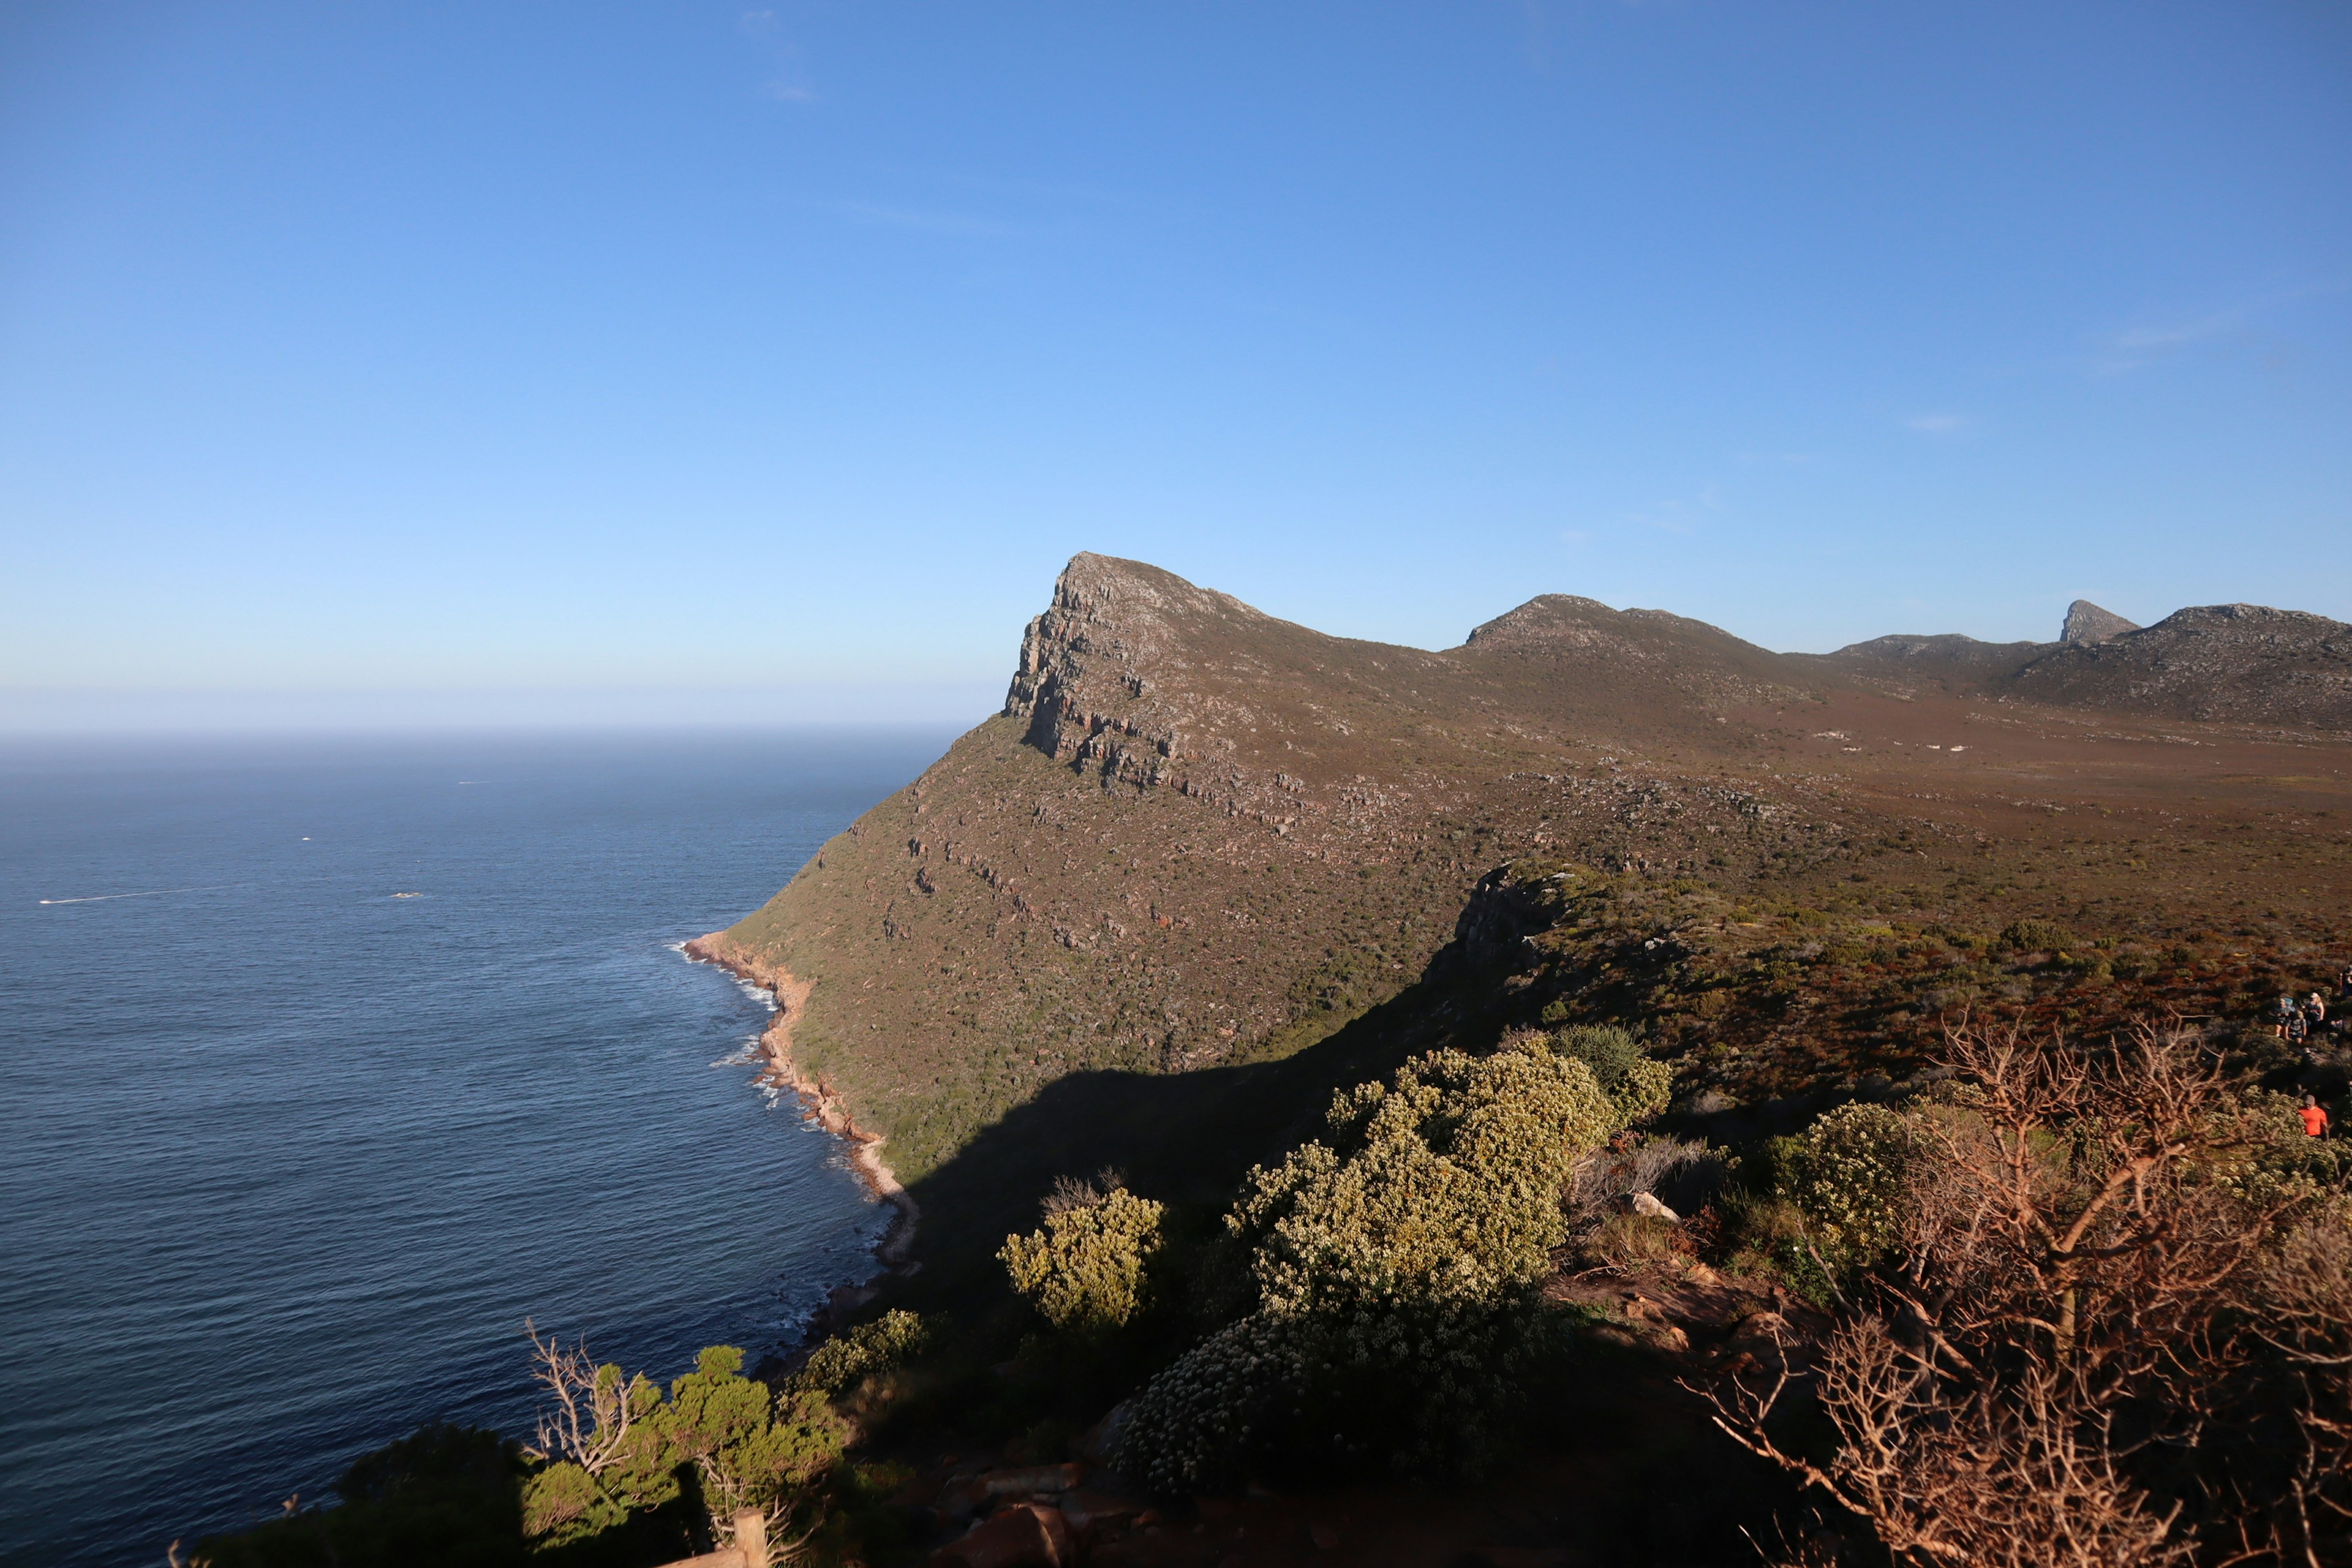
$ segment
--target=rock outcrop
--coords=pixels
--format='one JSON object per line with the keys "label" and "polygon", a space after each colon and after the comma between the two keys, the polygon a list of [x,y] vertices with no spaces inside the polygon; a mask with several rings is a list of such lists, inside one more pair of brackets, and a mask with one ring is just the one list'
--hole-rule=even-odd
{"label": "rock outcrop", "polygon": [[2063,625],[2059,641],[2066,645],[2092,644],[2104,642],[2122,634],[2141,629],[2138,625],[2084,599],[2077,599],[2070,605]]}
{"label": "rock outcrop", "polygon": [[2068,643],[2029,662],[2007,682],[2008,689],[2023,700],[2077,708],[2199,721],[2352,731],[2352,626],[2315,615],[2241,604],[2185,608],[2149,627],[2122,631],[2099,641]]}

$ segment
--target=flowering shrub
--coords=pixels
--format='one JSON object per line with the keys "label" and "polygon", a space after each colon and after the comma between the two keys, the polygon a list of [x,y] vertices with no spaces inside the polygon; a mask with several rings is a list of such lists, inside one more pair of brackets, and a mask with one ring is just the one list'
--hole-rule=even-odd
{"label": "flowering shrub", "polygon": [[1120,1465],[1163,1491],[1184,1492],[1224,1481],[1276,1450],[1291,1459],[1379,1458],[1402,1470],[1473,1469],[1485,1458],[1491,1417],[1507,1413],[1525,1391],[1524,1364],[1537,1348],[1534,1291],[1564,1233],[1559,1194],[1575,1161],[1621,1125],[1617,1111],[1583,1061],[1556,1054],[1538,1037],[1482,1058],[1444,1050],[1408,1063],[1388,1084],[1368,1083],[1333,1098],[1329,1141],[1305,1143],[1276,1168],[1253,1170],[1227,1226],[1250,1250],[1256,1310],[1180,1358],[1139,1394],[1121,1447]]}
{"label": "flowering shrub", "polygon": [[1920,1149],[1917,1133],[1904,1117],[1882,1106],[1857,1102],[1827,1112],[1807,1131],[1790,1163],[1786,1193],[1806,1217],[1812,1245],[1823,1266],[1839,1274],[1871,1264],[1894,1247],[1902,1236]]}
{"label": "flowering shrub", "polygon": [[1145,1265],[1159,1247],[1162,1205],[1114,1186],[1107,1192],[1087,1194],[1091,1201],[1068,1203],[1046,1214],[1044,1228],[1026,1237],[1009,1235],[998,1254],[1016,1289],[1056,1328],[1082,1332],[1108,1331],[1124,1325],[1139,1305]]}
{"label": "flowering shrub", "polygon": [[1286,1419],[1300,1415],[1310,1352],[1297,1323],[1265,1314],[1251,1314],[1203,1340],[1155,1376],[1133,1402],[1117,1457],[1120,1468],[1155,1491],[1175,1495],[1223,1488],[1241,1479],[1249,1456]]}
{"label": "flowering shrub", "polygon": [[929,1339],[929,1328],[917,1313],[896,1309],[878,1320],[861,1324],[818,1345],[793,1381],[797,1386],[811,1388],[831,1398],[840,1395],[867,1375],[890,1369],[922,1352]]}

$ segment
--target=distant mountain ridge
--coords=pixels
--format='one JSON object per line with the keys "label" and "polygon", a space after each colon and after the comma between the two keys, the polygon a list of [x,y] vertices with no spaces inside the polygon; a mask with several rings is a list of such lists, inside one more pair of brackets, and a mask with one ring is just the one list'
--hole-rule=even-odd
{"label": "distant mountain ridge", "polygon": [[1884,637],[1814,657],[1824,666],[1885,684],[1925,679],[1942,690],[2098,710],[2205,721],[2304,726],[2334,731],[2352,730],[2352,626],[2313,614],[2241,604],[2189,607],[2144,628],[2084,600],[2076,600],[2057,642],[1993,644],[1961,636]]}

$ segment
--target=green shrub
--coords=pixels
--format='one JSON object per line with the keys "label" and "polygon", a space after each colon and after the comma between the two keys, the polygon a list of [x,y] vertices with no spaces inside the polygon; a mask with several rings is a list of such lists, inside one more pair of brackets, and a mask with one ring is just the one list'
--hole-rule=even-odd
{"label": "green shrub", "polygon": [[767,1385],[740,1375],[743,1356],[739,1349],[720,1345],[701,1351],[697,1369],[671,1384],[667,1426],[675,1447],[698,1471],[703,1500],[715,1521],[728,1521],[741,1509],[768,1510],[803,1490],[831,1468],[841,1454],[842,1432],[823,1395],[813,1389],[789,1389],[772,1395]]}
{"label": "green shrub", "polygon": [[830,1398],[841,1395],[868,1375],[892,1370],[924,1351],[930,1338],[929,1327],[917,1313],[896,1309],[880,1319],[858,1325],[817,1345],[793,1381],[797,1385],[813,1389]]}
{"label": "green shrub", "polygon": [[2010,952],[2061,952],[2077,945],[2075,936],[2064,927],[2055,922],[2035,919],[2020,919],[2004,929],[1998,939],[1998,947]]}
{"label": "green shrub", "polygon": [[1160,1247],[1162,1205],[1114,1186],[1107,1192],[1086,1194],[1087,1199],[1049,1208],[1042,1229],[1028,1236],[1008,1236],[998,1254],[1014,1286],[1055,1328],[1082,1334],[1106,1331],[1125,1325],[1140,1303],[1146,1265]]}
{"label": "green shrub", "polygon": [[537,1454],[548,1462],[527,1480],[522,1496],[524,1532],[539,1546],[556,1546],[595,1536],[625,1524],[635,1515],[665,1507],[682,1496],[678,1472],[684,1461],[668,1436],[661,1387],[641,1374],[628,1378],[617,1365],[607,1363],[595,1369],[592,1385],[597,1418],[577,1456],[551,1449]]}
{"label": "green shrub", "polygon": [[544,1466],[526,1481],[522,1500],[524,1532],[542,1550],[595,1537],[679,1500],[690,1475],[714,1530],[722,1531],[739,1509],[759,1509],[779,1518],[793,1513],[841,1456],[842,1432],[821,1391],[793,1386],[772,1396],[766,1385],[740,1375],[742,1352],[719,1345],[701,1351],[696,1370],[672,1382],[667,1398],[643,1375],[625,1381],[619,1367],[606,1364],[593,1373],[595,1426],[578,1443],[551,1444]]}
{"label": "green shrub", "polygon": [[1621,1127],[1664,1110],[1671,1099],[1672,1068],[1647,1056],[1631,1032],[1615,1026],[1570,1026],[1553,1036],[1553,1048],[1560,1054],[1584,1063],[1616,1108]]}
{"label": "green shrub", "polygon": [[1809,1239],[1823,1268],[1839,1276],[1876,1262],[1899,1241],[1907,1219],[1919,1151],[1917,1135],[1906,1119],[1884,1106],[1858,1102],[1827,1112],[1807,1131],[1793,1158],[1787,1158],[1784,1192],[1808,1221]]}
{"label": "green shrub", "polygon": [[1526,1368],[1546,1348],[1535,1291],[1565,1230],[1558,1195],[1577,1158],[1599,1145],[1622,1121],[1587,1065],[1533,1037],[1481,1058],[1443,1050],[1333,1099],[1329,1141],[1305,1143],[1275,1170],[1255,1169],[1227,1226],[1250,1252],[1256,1310],[1181,1356],[1138,1395],[1120,1453],[1121,1466],[1163,1492],[1186,1492],[1232,1480],[1276,1454],[1295,1465],[1376,1462],[1406,1471],[1476,1469],[1528,1387]]}

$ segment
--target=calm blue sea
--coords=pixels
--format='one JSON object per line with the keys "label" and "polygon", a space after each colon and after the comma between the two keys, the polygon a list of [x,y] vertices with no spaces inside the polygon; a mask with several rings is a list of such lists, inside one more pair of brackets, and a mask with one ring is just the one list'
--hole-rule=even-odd
{"label": "calm blue sea", "polygon": [[786,1345],[831,1285],[863,1274],[881,1216],[827,1138],[756,1089],[746,1049],[765,1020],[765,1001],[677,948],[764,901],[830,836],[939,754],[949,736],[932,731],[0,744],[0,1560],[12,1564],[158,1564],[171,1538],[236,1524],[295,1492],[316,1497],[353,1457],[435,1417],[528,1430],[525,1317],[661,1377],[686,1370],[701,1344]]}

